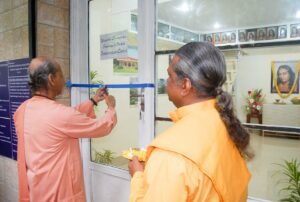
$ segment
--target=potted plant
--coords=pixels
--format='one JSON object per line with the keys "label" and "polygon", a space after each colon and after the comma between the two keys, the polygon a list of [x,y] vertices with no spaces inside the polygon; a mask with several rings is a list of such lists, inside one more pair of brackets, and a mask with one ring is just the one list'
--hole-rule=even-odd
{"label": "potted plant", "polygon": [[300,200],[300,163],[295,159],[293,159],[290,161],[285,160],[283,164],[275,164],[282,168],[275,173],[276,174],[281,174],[282,178],[278,180],[278,184],[282,184],[284,187],[280,190],[286,193],[286,197],[283,198],[279,200],[282,202],[299,202]]}
{"label": "potted plant", "polygon": [[95,161],[96,163],[107,164],[111,164],[113,159],[114,159],[114,152],[113,152],[110,150],[105,150],[102,152],[97,152],[96,150],[95,155]]}

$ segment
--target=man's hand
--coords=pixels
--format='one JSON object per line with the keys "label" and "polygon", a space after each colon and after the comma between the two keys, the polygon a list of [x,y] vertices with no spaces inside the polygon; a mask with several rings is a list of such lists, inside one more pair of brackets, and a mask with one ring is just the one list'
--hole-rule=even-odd
{"label": "man's hand", "polygon": [[131,175],[132,178],[133,176],[136,173],[134,172],[141,171],[143,172],[144,170],[144,162],[141,162],[139,161],[137,156],[133,156],[131,161],[129,162],[128,166],[130,175]]}
{"label": "man's hand", "polygon": [[106,103],[109,109],[110,108],[115,108],[116,102],[114,96],[110,95],[106,96],[108,95],[104,95],[104,98]]}
{"label": "man's hand", "polygon": [[105,96],[108,95],[107,87],[105,85],[103,86],[97,90],[95,96],[94,94],[93,100],[98,103],[99,102],[105,99]]}

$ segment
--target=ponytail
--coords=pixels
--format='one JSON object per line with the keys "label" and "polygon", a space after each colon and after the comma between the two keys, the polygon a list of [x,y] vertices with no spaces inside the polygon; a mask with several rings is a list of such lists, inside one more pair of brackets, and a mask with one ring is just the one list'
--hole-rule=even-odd
{"label": "ponytail", "polygon": [[249,133],[245,129],[237,118],[234,113],[233,107],[233,103],[232,98],[230,94],[224,91],[219,88],[216,89],[217,97],[217,108],[222,119],[228,131],[229,135],[231,139],[234,143],[243,157],[246,159],[250,160],[253,156],[253,154],[248,151],[248,147],[250,139]]}
{"label": "ponytail", "polygon": [[233,104],[231,96],[226,92],[223,91],[221,87],[226,82],[226,64],[224,56],[220,50],[215,47],[210,43],[204,42],[190,42],[176,51],[175,55],[181,59],[174,65],[174,71],[180,80],[186,77],[190,79],[194,88],[198,91],[198,97],[205,98],[217,97],[217,108],[231,138],[243,157],[246,159],[251,159],[252,155],[247,150],[249,143],[249,134],[243,127],[240,122],[234,114],[233,109]]}

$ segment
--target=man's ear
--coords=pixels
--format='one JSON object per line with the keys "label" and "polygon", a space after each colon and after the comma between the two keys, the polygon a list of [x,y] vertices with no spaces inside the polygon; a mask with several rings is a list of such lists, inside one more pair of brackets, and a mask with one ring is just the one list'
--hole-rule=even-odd
{"label": "man's ear", "polygon": [[188,95],[191,91],[192,89],[192,84],[190,79],[188,78],[184,78],[182,81],[181,87],[182,87],[181,91],[181,95],[184,96]]}
{"label": "man's ear", "polygon": [[48,85],[50,86],[54,86],[55,82],[55,76],[54,75],[50,73],[48,76]]}

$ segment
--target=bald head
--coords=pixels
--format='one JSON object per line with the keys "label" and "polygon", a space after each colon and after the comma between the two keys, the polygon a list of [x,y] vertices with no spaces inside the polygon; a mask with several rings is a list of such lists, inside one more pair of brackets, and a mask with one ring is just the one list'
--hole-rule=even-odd
{"label": "bald head", "polygon": [[44,57],[39,57],[32,59],[29,66],[29,79],[30,77],[29,85],[33,93],[37,91],[38,90],[48,90],[48,82],[49,76],[50,74],[54,75],[58,72],[61,71],[60,65],[54,60],[50,58]]}
{"label": "bald head", "polygon": [[47,63],[51,64],[56,68],[60,68],[60,65],[53,59],[45,57],[41,56],[43,57],[37,57],[32,59],[29,66],[29,72],[33,72],[37,69],[41,67]]}

